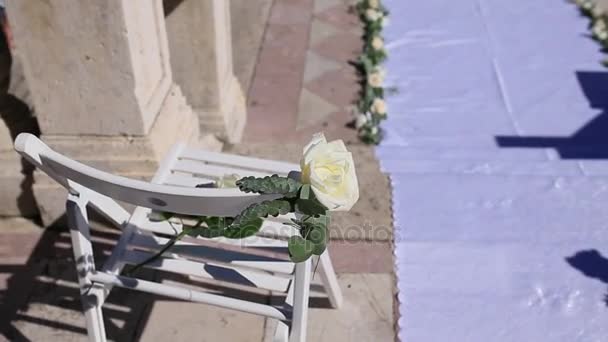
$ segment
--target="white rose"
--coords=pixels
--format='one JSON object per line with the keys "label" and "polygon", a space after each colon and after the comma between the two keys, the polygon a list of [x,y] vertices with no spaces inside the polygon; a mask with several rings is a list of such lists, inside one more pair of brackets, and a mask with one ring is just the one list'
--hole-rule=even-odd
{"label": "white rose", "polygon": [[368,77],[368,84],[373,87],[375,88],[379,88],[383,86],[384,79],[381,73],[377,72],[372,72]]}
{"label": "white rose", "polygon": [[378,36],[375,36],[372,38],[371,45],[375,50],[379,50],[383,49],[384,45],[384,42],[382,38]]}
{"label": "white rose", "polygon": [[356,118],[355,122],[355,126],[358,130],[359,129],[364,126],[367,122],[368,121],[366,115],[364,114],[359,114]]}
{"label": "white rose", "polygon": [[380,0],[368,0],[368,6],[371,8],[378,9],[380,4],[379,1]]}
{"label": "white rose", "polygon": [[372,111],[377,114],[382,115],[386,115],[387,111],[387,106],[384,100],[380,98],[375,98],[372,103],[371,108]]}
{"label": "white rose", "polygon": [[381,13],[376,10],[370,8],[365,11],[365,14],[366,18],[370,21],[376,21],[381,17]]}
{"label": "white rose", "polygon": [[349,211],[359,198],[359,191],[358,182],[351,153],[348,152],[342,140],[337,140],[327,143],[325,136],[321,133],[316,133],[311,141],[304,149],[304,154],[301,160],[301,164],[302,174],[301,179],[304,184],[310,184],[312,190],[319,202],[332,211]]}

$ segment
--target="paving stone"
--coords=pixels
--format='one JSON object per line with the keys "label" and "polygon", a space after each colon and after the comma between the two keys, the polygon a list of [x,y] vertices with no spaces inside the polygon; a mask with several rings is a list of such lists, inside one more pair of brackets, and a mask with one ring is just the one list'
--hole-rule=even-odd
{"label": "paving stone", "polygon": [[323,57],[309,50],[306,57],[306,64],[304,74],[304,82],[308,83],[316,79],[320,76],[328,72],[340,69],[341,65],[337,62],[333,60]]}
{"label": "paving stone", "polygon": [[325,309],[310,309],[309,314],[308,340],[321,342],[332,341],[394,341],[393,320],[393,276],[389,274],[339,274],[339,281],[344,297],[344,304],[339,310]]}
{"label": "paving stone", "polygon": [[227,341],[262,342],[264,335],[264,321],[263,317],[215,307],[203,304],[174,301],[156,301],[151,310],[150,317],[143,330],[141,341]]}
{"label": "paving stone", "polygon": [[314,46],[328,38],[340,32],[341,30],[329,24],[322,21],[315,17],[311,22],[310,43],[311,46]]}
{"label": "paving stone", "polygon": [[338,109],[336,106],[317,95],[304,88],[303,87],[300,97],[298,112],[298,121],[296,127],[297,130],[312,125],[321,121]]}
{"label": "paving stone", "polygon": [[[354,70],[350,68],[344,68],[336,70],[329,71],[321,75],[314,80],[306,84],[305,83],[305,88],[316,95],[319,96],[340,108],[345,108],[354,105],[358,97],[357,84],[358,86],[359,81],[356,75],[354,75]],[[306,113],[300,113],[300,115],[306,115]]]}

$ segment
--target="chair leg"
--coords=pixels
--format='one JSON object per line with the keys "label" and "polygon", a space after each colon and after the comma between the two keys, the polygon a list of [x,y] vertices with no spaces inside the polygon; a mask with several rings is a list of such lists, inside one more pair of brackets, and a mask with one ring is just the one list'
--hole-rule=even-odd
{"label": "chair leg", "polygon": [[296,264],[295,269],[293,300],[293,313],[291,329],[289,338],[289,342],[305,342],[306,340],[309,299],[311,272],[311,260],[310,260]]}
{"label": "chair leg", "polygon": [[289,329],[288,325],[284,322],[280,321],[278,321],[274,336],[272,340],[272,342],[288,342],[289,338]]}
{"label": "chair leg", "polygon": [[106,340],[102,311],[102,307],[104,299],[104,287],[100,284],[93,284],[88,277],[90,273],[95,271],[95,266],[91,241],[90,236],[90,231],[86,207],[88,203],[86,199],[74,194],[70,194],[66,203],[66,207],[68,222],[77,274],[81,291],[81,299],[86,321],[88,335],[91,342],[105,342]]}
{"label": "chair leg", "polygon": [[90,289],[81,295],[81,298],[84,311],[88,336],[90,342],[105,342],[106,340],[105,330],[102,309],[102,305],[104,293],[104,287],[100,285],[94,285]]}
{"label": "chair leg", "polygon": [[327,249],[320,257],[319,263],[320,269],[323,285],[328,296],[331,305],[334,309],[338,309],[342,304],[343,299],[341,290]]}

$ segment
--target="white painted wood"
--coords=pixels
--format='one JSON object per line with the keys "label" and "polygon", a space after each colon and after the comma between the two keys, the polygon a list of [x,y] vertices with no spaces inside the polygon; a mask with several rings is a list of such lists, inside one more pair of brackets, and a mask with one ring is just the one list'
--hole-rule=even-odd
{"label": "white painted wood", "polygon": [[137,290],[154,294],[189,301],[202,303],[259,315],[282,320],[287,320],[285,313],[275,307],[239,299],[208,293],[202,292],[180,287],[156,283],[149,281],[123,276],[119,276],[101,272],[96,272],[90,276],[93,281],[103,283],[111,283],[116,286]]}
{"label": "white painted wood", "polygon": [[186,173],[175,171],[169,174],[162,184],[194,188],[200,184],[215,183],[216,180],[210,177],[204,177],[190,173]]}
{"label": "white painted wood", "polygon": [[[188,241],[178,241],[171,250],[175,254],[186,257],[199,258],[209,261],[214,261],[229,265],[238,265],[247,268],[288,275],[292,274],[294,269],[294,265],[291,261],[281,260],[266,256],[251,254],[248,249],[237,251],[222,249],[217,246],[203,245]],[[130,246],[144,249],[159,250],[169,239],[158,237],[154,237],[138,234],[130,241]]]}
{"label": "white painted wood", "polygon": [[179,158],[185,159],[198,160],[214,164],[230,166],[235,166],[242,169],[247,169],[267,173],[274,173],[282,175],[287,175],[289,172],[300,169],[299,165],[290,163],[242,156],[210,152],[185,147]]}
{"label": "white painted wood", "polygon": [[[183,259],[176,259],[165,257],[159,258],[143,267],[208,279],[233,283],[241,285],[257,287],[257,288],[280,292],[287,292],[289,284],[289,279],[277,277],[257,271],[252,271],[201,261],[191,261]],[[135,265],[144,261],[154,254],[141,251],[126,251],[122,258],[124,262]]]}
{"label": "white painted wood", "polygon": [[319,258],[319,265],[322,282],[331,304],[334,309],[337,309],[341,307],[343,300],[341,289],[339,284],[329,255],[329,251],[325,250]]}
{"label": "white painted wood", "polygon": [[289,338],[289,342],[305,342],[306,340],[309,299],[311,272],[311,261],[309,258],[307,261],[296,264],[296,268],[294,278],[293,305],[292,303],[293,311],[291,330]]}
{"label": "white painted wood", "polygon": [[289,338],[289,327],[286,323],[282,321],[278,321],[274,336],[273,337],[272,341],[275,342],[288,342]]}
{"label": "white painted wood", "polygon": [[[44,146],[47,148],[37,147],[30,151],[25,148],[21,153],[35,153],[29,158],[42,161],[36,165],[43,169],[47,169],[87,188],[117,200],[162,211],[167,211],[190,215],[225,216],[235,216],[251,204],[280,197],[280,195],[264,195],[244,193],[237,189],[194,189],[172,186],[155,184],[113,175],[93,168],[70,159],[50,149],[34,136],[25,132],[19,135],[21,141],[26,140],[22,145]],[[34,145],[27,142],[35,141]]]}
{"label": "white painted wood", "polygon": [[[117,286],[253,313],[280,320],[275,337],[283,341],[298,341],[305,341],[311,269],[311,260],[295,265],[287,260],[281,260],[269,255],[268,251],[286,253],[286,238],[298,233],[295,228],[282,224],[292,218],[293,214],[267,219],[258,236],[240,240],[219,238],[182,241],[160,259],[147,267],[208,279],[233,282],[279,292],[288,292],[285,310],[280,310],[271,306],[119,275],[125,264],[142,262],[169,240],[152,233],[171,235],[179,233],[182,228],[181,223],[155,222],[148,217],[153,210],[174,212],[187,215],[233,216],[252,203],[279,197],[243,193],[236,189],[193,188],[198,184],[232,173],[259,176],[277,173],[284,175],[300,167],[294,164],[194,150],[177,143],[161,164],[151,183],[115,176],[74,161],[55,152],[34,136],[22,133],[16,140],[15,149],[27,159],[69,190],[67,205],[73,247],[85,309],[86,322],[91,341],[106,341],[101,307],[112,287]],[[121,237],[101,272],[95,270],[86,209],[87,205],[99,211],[116,225],[124,228]],[[341,294],[329,256],[326,252],[321,257],[320,265],[324,283],[333,306],[340,306]],[[115,200],[123,201],[137,206],[131,217]],[[135,246],[149,251],[132,250]],[[288,311],[294,311],[289,315],[284,315]]]}
{"label": "white painted wood", "polygon": [[97,288],[92,289],[93,285],[88,275],[95,271],[95,267],[92,247],[90,239],[90,231],[86,207],[88,200],[81,195],[80,196],[69,194],[66,204],[66,208],[74,257],[76,264],[78,279],[80,288],[81,298],[87,329],[88,337],[91,342],[101,342],[106,341],[102,310],[103,296]]}
{"label": "white painted wood", "polygon": [[173,167],[173,171],[196,174],[205,177],[209,177],[214,179],[218,179],[226,175],[236,174],[242,177],[249,176],[262,177],[271,175],[271,173],[265,172],[261,172],[250,170],[246,170],[232,167],[207,164],[203,163],[203,162],[185,159],[179,159]]}

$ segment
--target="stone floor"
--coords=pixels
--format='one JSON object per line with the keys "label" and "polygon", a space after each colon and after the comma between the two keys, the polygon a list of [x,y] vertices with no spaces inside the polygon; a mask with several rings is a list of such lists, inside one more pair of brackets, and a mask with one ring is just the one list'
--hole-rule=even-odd
{"label": "stone floor", "polygon": [[[314,132],[325,131],[329,139],[343,138],[353,152],[361,187],[362,198],[350,214],[335,215],[332,220],[332,239],[330,250],[345,298],[344,306],[339,310],[326,309],[322,300],[312,299],[308,333],[310,341],[395,341],[395,296],[391,240],[393,236],[388,178],[381,173],[372,148],[358,144],[354,130],[345,126],[350,118],[350,107],[358,89],[355,71],[348,62],[356,57],[360,48],[358,19],[349,11],[350,0],[276,0],[263,3],[252,24],[267,15],[269,19],[264,31],[256,27],[236,50],[260,52],[255,69],[245,64],[237,71],[244,83],[249,82],[249,114],[244,143],[226,147],[227,152],[296,161],[301,153],[302,146]],[[0,341],[86,341],[83,316],[81,312],[68,235],[64,227],[43,230],[28,220],[0,220]],[[104,307],[106,330],[113,341],[140,341],[269,341],[275,322],[254,316],[198,304],[180,302],[115,288]],[[106,257],[117,236],[116,230],[97,224],[93,234],[97,262]],[[174,279],[163,274],[151,273],[147,276],[170,281]],[[262,31],[264,35],[259,48],[253,43]],[[255,293],[256,299],[267,300],[268,294]],[[232,15],[252,18],[249,14],[241,12]]]}

